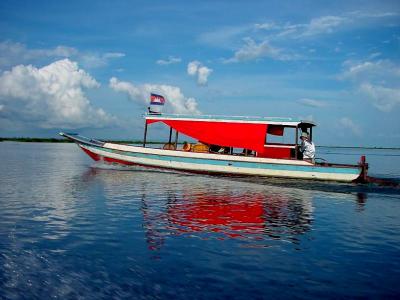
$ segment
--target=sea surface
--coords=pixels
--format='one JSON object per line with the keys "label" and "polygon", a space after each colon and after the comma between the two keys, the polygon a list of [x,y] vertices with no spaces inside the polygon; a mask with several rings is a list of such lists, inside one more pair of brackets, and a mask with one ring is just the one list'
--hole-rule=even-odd
{"label": "sea surface", "polygon": [[[1,142],[0,148],[0,299],[302,299],[339,299],[346,298],[369,299],[395,299],[400,297],[400,188],[374,185],[361,185],[261,178],[212,176],[108,166],[95,163],[73,144],[60,144]],[[400,182],[400,150],[385,150],[319,148],[317,156],[331,161],[356,163],[361,155],[366,155],[370,166],[370,175]]]}

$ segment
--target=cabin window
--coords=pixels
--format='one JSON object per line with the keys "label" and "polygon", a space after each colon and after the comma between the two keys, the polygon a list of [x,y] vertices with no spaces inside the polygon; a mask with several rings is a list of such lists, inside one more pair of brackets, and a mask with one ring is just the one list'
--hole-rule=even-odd
{"label": "cabin window", "polygon": [[295,143],[296,133],[296,128],[294,127],[287,127],[276,125],[269,125],[267,131],[266,140],[266,144],[293,144]]}

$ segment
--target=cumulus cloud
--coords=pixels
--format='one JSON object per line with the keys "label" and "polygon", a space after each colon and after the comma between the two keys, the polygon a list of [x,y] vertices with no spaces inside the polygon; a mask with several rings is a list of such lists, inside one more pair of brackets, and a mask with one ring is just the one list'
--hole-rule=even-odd
{"label": "cumulus cloud", "polygon": [[197,61],[193,61],[188,63],[187,70],[188,75],[193,76],[197,76],[197,81],[198,85],[202,86],[206,85],[208,81],[208,77],[212,72],[213,70],[203,65],[201,62]]}
{"label": "cumulus cloud", "polygon": [[276,48],[270,45],[268,41],[264,41],[257,44],[253,39],[249,38],[244,39],[245,44],[241,48],[235,52],[233,57],[224,61],[226,63],[230,63],[246,61],[254,60],[264,58],[266,57],[278,60],[287,60],[294,59],[296,56],[285,53],[284,54],[282,49]]}
{"label": "cumulus cloud", "polygon": [[350,80],[355,86],[357,92],[372,103],[375,107],[384,112],[391,112],[396,106],[400,104],[400,66],[397,64],[389,60],[379,60],[377,61],[360,61],[362,62],[347,61],[343,64],[345,69],[339,78],[343,80]]}
{"label": "cumulus cloud", "polygon": [[324,101],[313,99],[305,98],[303,98],[296,101],[301,104],[306,106],[319,108],[328,106],[326,105],[328,104]]}
{"label": "cumulus cloud", "polygon": [[6,68],[14,66],[18,64],[43,63],[43,62],[47,63],[56,59],[67,58],[75,60],[79,62],[84,66],[90,68],[103,67],[109,64],[110,60],[120,58],[125,56],[125,53],[115,52],[110,52],[104,53],[81,51],[75,48],[61,45],[51,48],[33,49],[27,48],[25,44],[9,41],[0,42],[0,67],[6,67]]}
{"label": "cumulus cloud", "polygon": [[126,93],[131,100],[141,104],[146,108],[149,104],[149,98],[151,93],[157,93],[163,95],[166,99],[165,110],[173,113],[184,114],[199,114],[200,112],[197,107],[198,106],[196,100],[193,98],[184,96],[179,87],[167,85],[154,84],[150,84],[136,85],[130,82],[121,81],[114,77],[112,77],[109,82],[109,86],[114,90],[118,92]]}
{"label": "cumulus cloud", "polygon": [[46,128],[77,128],[89,126],[100,127],[108,125],[114,122],[113,118],[100,108],[94,108],[84,93],[84,89],[99,88],[99,83],[87,73],[83,70],[79,68],[77,63],[68,59],[64,59],[52,63],[42,68],[37,68],[31,65],[19,65],[14,67],[9,71],[4,71],[0,77],[0,102],[4,110],[9,113],[8,117],[18,120],[28,121],[39,127]]}
{"label": "cumulus cloud", "polygon": [[198,61],[193,61],[189,63],[187,67],[187,73],[192,76],[193,76],[197,74],[197,71],[201,63]]}
{"label": "cumulus cloud", "polygon": [[351,119],[347,117],[344,117],[339,120],[339,124],[342,128],[346,129],[349,129],[354,135],[359,136],[363,133],[362,132],[359,126],[352,121]]}
{"label": "cumulus cloud", "polygon": [[168,59],[165,60],[161,59],[156,61],[157,64],[160,65],[167,65],[179,63],[183,60],[182,59],[177,57],[169,56]]}

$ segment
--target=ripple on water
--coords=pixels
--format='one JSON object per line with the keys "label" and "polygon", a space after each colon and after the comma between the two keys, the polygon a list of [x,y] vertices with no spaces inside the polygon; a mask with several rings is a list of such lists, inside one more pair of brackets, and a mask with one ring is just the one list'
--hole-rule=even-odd
{"label": "ripple on water", "polygon": [[73,145],[30,144],[25,146],[0,143],[2,159],[0,181],[0,282],[1,297],[8,299],[25,298],[172,298],[177,299],[198,298],[226,298],[239,299],[280,297],[284,298],[359,297],[396,297],[399,293],[397,281],[400,276],[399,239],[400,223],[397,213],[400,208],[400,197],[397,191],[335,183],[257,178],[201,176],[174,172],[161,172],[137,168],[122,168],[93,164]]}

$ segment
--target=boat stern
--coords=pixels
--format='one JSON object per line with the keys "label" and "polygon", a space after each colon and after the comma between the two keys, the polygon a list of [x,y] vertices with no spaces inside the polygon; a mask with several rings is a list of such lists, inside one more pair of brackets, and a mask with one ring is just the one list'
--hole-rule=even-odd
{"label": "boat stern", "polygon": [[353,182],[360,183],[368,183],[368,170],[369,166],[367,162],[366,161],[366,156],[364,155],[362,155],[358,164],[359,168],[360,166],[361,171],[359,177]]}

